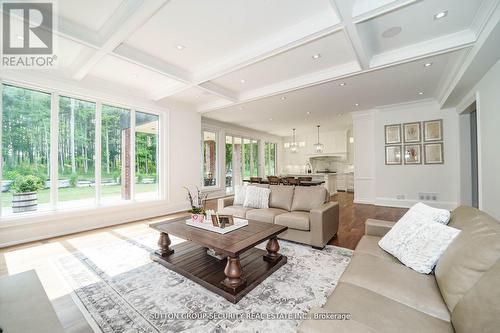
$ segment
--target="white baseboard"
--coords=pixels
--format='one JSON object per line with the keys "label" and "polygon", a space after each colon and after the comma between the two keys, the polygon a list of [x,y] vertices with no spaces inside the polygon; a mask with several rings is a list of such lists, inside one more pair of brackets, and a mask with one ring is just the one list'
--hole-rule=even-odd
{"label": "white baseboard", "polygon": [[[416,200],[401,200],[390,198],[376,197],[374,204],[377,206],[395,207],[404,208],[409,208],[420,201]],[[430,206],[443,209],[452,210],[457,207],[458,207],[458,203],[454,202],[430,201],[421,201],[424,203]]]}
{"label": "white baseboard", "polygon": [[370,199],[366,198],[355,198],[353,201],[353,203],[358,204],[369,204],[373,205],[374,203],[374,201]]}

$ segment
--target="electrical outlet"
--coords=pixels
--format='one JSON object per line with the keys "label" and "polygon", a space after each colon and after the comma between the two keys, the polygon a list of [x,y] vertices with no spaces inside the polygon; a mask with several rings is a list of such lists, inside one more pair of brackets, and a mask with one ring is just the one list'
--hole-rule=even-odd
{"label": "electrical outlet", "polygon": [[436,193],[418,193],[418,199],[421,201],[438,201],[438,194]]}
{"label": "electrical outlet", "polygon": [[396,195],[396,199],[399,200],[404,200],[405,199],[405,195],[399,194],[400,195]]}

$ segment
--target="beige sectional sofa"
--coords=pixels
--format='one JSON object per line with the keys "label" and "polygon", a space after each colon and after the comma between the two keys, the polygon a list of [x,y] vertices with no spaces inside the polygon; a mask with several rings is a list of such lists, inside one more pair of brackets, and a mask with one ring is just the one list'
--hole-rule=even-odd
{"label": "beige sectional sofa", "polygon": [[367,220],[366,225],[366,233],[357,246],[350,263],[332,294],[322,308],[313,308],[310,312],[311,317],[338,312],[351,314],[351,319],[343,321],[329,320],[304,320],[299,328],[299,332],[347,332],[351,333],[370,332],[460,332],[500,332],[500,223],[481,211],[468,207],[459,207],[453,211],[449,225],[462,231],[442,255],[435,268],[435,274],[426,275],[418,273],[405,266],[378,246],[378,241],[395,223],[377,220]]}
{"label": "beige sectional sofa", "polygon": [[269,187],[271,191],[269,201],[269,208],[257,209],[241,206],[243,205],[233,205],[233,197],[227,197],[218,200],[218,212],[224,214],[229,214],[237,217],[288,226],[288,230],[280,234],[279,238],[311,245],[316,248],[323,248],[337,233],[339,221],[339,210],[338,203],[329,201],[330,197],[328,192],[323,186],[307,187],[299,187],[279,185],[259,185],[262,187]]}

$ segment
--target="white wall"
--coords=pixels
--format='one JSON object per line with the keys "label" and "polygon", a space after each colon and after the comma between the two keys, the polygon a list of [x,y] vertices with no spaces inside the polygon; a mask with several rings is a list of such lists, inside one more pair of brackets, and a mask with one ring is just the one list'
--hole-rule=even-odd
{"label": "white wall", "polygon": [[[355,198],[356,202],[372,203],[383,206],[409,207],[418,201],[418,193],[437,193],[439,199],[428,203],[433,206],[451,209],[456,208],[458,201],[458,165],[459,161],[458,146],[458,115],[455,108],[441,110],[438,104],[434,101],[430,102],[411,103],[380,108],[354,116],[355,148]],[[444,164],[440,165],[385,165],[384,125],[430,120],[443,119],[444,151]]]}
{"label": "white wall", "polygon": [[[201,117],[201,128],[215,131],[218,135],[217,155],[218,163],[218,178],[217,187],[205,189],[203,191],[208,194],[208,198],[218,198],[226,196],[225,187],[225,135],[237,136],[257,140],[259,141],[259,154],[258,175],[263,178],[264,172],[264,143],[266,142],[277,143],[277,173],[280,169],[282,164],[283,155],[282,142],[282,138],[268,133],[254,130],[223,122],[207,118]],[[201,164],[199,164],[198,171],[201,176]],[[201,181],[197,184],[201,184]],[[199,154],[201,157],[201,152]]]}
{"label": "white wall", "polygon": [[368,111],[362,111],[353,113],[354,151],[354,203],[374,204],[375,200],[375,121],[376,111],[372,110]]}
{"label": "white wall", "polygon": [[483,77],[473,90],[476,94],[478,137],[478,159],[479,193],[479,208],[490,214],[500,220],[500,113],[500,61],[498,61]]}

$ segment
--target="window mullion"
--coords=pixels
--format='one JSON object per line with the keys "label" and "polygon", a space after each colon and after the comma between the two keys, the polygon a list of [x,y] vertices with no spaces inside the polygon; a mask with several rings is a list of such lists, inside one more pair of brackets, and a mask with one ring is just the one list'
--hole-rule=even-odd
{"label": "window mullion", "polygon": [[[3,112],[3,84],[0,80],[0,141],[3,146],[3,131],[2,133],[3,127],[3,118],[2,120]],[[0,153],[0,185],[3,179],[3,153]],[[2,210],[1,199],[0,202],[0,216],[2,216]]]}

